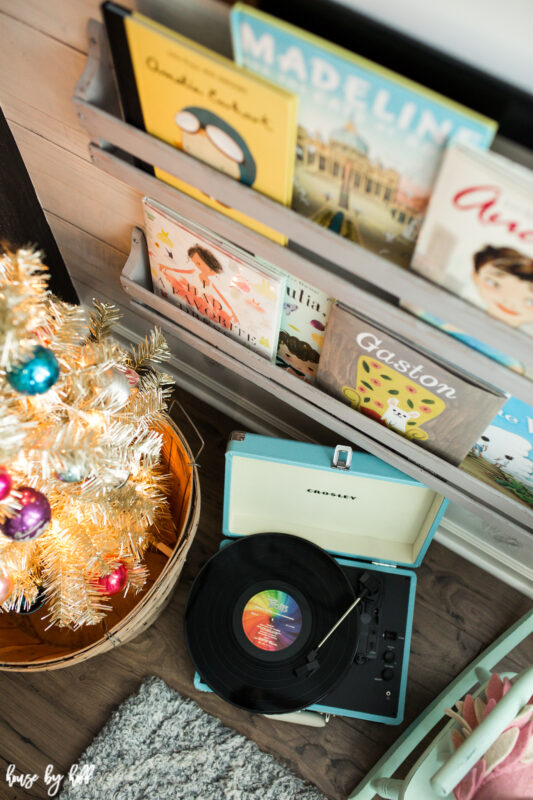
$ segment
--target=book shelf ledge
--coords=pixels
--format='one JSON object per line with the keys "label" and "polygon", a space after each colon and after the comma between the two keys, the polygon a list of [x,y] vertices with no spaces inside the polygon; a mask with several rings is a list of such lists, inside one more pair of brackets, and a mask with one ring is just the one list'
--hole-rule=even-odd
{"label": "book shelf ledge", "polygon": [[[328,263],[324,267],[299,258],[295,254],[211,209],[204,207],[203,224],[284,269],[350,304],[365,302],[370,308],[368,313],[376,322],[391,326],[400,333],[408,329],[408,338],[431,349],[439,356],[503,388],[528,403],[531,397],[531,382],[423,322],[415,322],[409,314],[365,292],[363,297],[354,282],[365,281],[377,290],[405,299],[487,343],[497,341],[499,349],[526,364],[531,357],[531,337],[487,316],[484,312],[411,271],[402,268],[324,228],[148,134],[121,120],[104,25],[94,20],[89,20],[89,54],[86,68],[76,86],[74,103],[81,122],[95,143],[90,145],[91,158],[96,165],[139,190],[175,208],[185,196],[188,210],[198,204],[182,193],[131,164],[132,156],[167,171],[212,196],[223,199],[224,203],[289,236],[291,240]],[[339,290],[351,292],[350,301]],[[200,214],[193,216],[185,211],[196,222]]]}
{"label": "book shelf ledge", "polygon": [[133,299],[132,303],[139,314],[201,352],[209,358],[269,393],[333,431],[345,440],[374,454],[488,521],[515,531],[533,531],[533,511],[480,481],[427,450],[382,426],[313,386],[301,381],[202,321],[193,317],[152,292],[150,268],[145,239],[142,230],[134,227],[132,235],[132,250],[120,277],[123,287]]}

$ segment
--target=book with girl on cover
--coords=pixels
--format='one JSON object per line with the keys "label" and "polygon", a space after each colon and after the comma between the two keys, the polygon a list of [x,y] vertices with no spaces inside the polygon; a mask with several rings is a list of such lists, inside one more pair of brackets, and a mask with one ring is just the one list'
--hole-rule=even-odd
{"label": "book with girl on cover", "polygon": [[[135,11],[131,11],[113,2],[105,2],[102,7],[112,53],[125,120],[286,206],[292,196],[297,112],[297,97],[288,91],[246,71],[230,60]],[[227,205],[224,197],[211,197],[208,186],[194,187],[156,165],[151,169],[157,177],[207,205],[282,244],[286,243],[286,237]]]}
{"label": "book with girl on cover", "polygon": [[146,234],[154,292],[193,316],[209,324],[272,362],[276,354],[282,306],[285,293],[285,274],[253,256],[149,198],[145,197],[143,201]]}
{"label": "book with girl on cover", "polygon": [[333,300],[324,292],[300,279],[288,274],[279,338],[276,364],[290,373],[310,383],[315,382],[321,350],[323,345],[327,322]]}
{"label": "book with girl on cover", "polygon": [[231,10],[232,40],[237,63],[297,94],[299,98],[295,174],[292,207],[301,214],[345,237],[404,266],[409,265],[417,233],[426,208],[443,149],[452,141],[467,142],[475,147],[487,148],[491,143],[497,127],[495,122],[427,88],[337,45],[242,3],[237,3]]}
{"label": "book with girl on cover", "polygon": [[444,155],[427,213],[417,242],[412,264],[413,269],[480,308],[496,319],[533,337],[533,173],[513,162],[491,152],[483,152],[461,146],[452,146]]}

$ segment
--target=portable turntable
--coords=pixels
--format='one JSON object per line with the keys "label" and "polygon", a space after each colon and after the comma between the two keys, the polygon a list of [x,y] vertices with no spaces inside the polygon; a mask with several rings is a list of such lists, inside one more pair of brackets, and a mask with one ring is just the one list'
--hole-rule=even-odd
{"label": "portable turntable", "polygon": [[[278,715],[305,707],[302,722],[321,724],[318,714],[353,717],[397,725],[403,720],[416,583],[415,567],[419,566],[449,502],[442,496],[372,455],[343,446],[329,447],[236,432],[227,444],[222,547],[195,579],[188,601],[185,618],[187,646],[197,670],[195,687],[207,691],[213,690],[229,702],[252,711]],[[241,536],[256,540],[232,547]]]}

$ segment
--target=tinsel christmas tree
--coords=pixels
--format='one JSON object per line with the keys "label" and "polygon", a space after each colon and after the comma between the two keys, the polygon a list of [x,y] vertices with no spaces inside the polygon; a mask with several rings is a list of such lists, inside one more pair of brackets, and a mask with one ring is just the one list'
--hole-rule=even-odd
{"label": "tinsel christmas tree", "polygon": [[166,538],[173,526],[164,490],[166,479],[159,464],[163,436],[153,429],[164,417],[171,379],[151,366],[169,357],[168,346],[157,329],[138,349],[129,352],[110,336],[111,327],[119,317],[116,307],[95,302],[94,312],[64,303],[47,291],[48,274],[40,253],[26,248],[14,253],[4,250],[0,257],[0,610],[11,614],[29,610],[45,601],[42,613],[50,624],[75,628],[100,621],[109,610],[111,594],[139,590],[147,578],[142,556],[155,537]]}

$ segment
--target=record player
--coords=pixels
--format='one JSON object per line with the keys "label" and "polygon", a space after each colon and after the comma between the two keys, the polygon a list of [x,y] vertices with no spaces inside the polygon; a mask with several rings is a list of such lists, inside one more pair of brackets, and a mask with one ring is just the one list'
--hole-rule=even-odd
{"label": "record player", "polygon": [[[449,502],[436,492],[372,455],[341,445],[335,448],[238,432],[234,432],[228,444],[226,458],[222,547],[239,538],[274,532],[299,537],[326,551],[335,559],[358,601],[353,613],[357,618],[357,625],[343,623],[335,635],[344,638],[349,661],[341,679],[305,710],[281,716],[288,721],[319,725],[331,714],[399,725],[403,719],[417,576],[413,569],[419,566]],[[197,671],[194,684],[199,690],[211,691],[209,683]],[[245,621],[250,601],[239,609],[238,622]],[[290,587],[285,594],[275,594],[294,603]],[[253,596],[261,601],[272,592],[260,591]],[[242,636],[244,649],[254,649]],[[320,603],[320,598],[308,598],[308,602]],[[273,649],[266,641],[259,648]]]}

